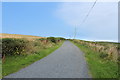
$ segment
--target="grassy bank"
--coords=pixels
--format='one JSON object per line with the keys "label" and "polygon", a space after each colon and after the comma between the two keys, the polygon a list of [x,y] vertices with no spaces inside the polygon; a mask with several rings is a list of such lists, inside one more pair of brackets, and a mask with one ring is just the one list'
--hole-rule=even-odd
{"label": "grassy bank", "polygon": [[[100,56],[101,54],[102,53],[93,50],[84,44],[81,44],[73,41],[73,43],[77,46],[85,53],[85,57],[89,67],[90,72],[93,78],[118,78],[118,66],[117,62],[114,61],[109,59],[110,58],[104,58]],[[104,54],[103,56],[105,56]]]}
{"label": "grassy bank", "polygon": [[2,62],[0,58],[0,79],[2,79]]}
{"label": "grassy bank", "polygon": [[[65,40],[60,40],[59,38],[59,41],[57,37],[57,39],[55,38],[49,38],[47,39],[35,39],[31,41],[30,39],[30,41],[22,39],[5,39],[1,42],[3,42],[3,52],[1,52],[5,54],[4,55],[2,54],[3,59],[2,70],[2,75],[3,77],[9,74],[16,72],[22,68],[23,68],[29,65],[38,60],[43,59],[41,58],[45,57],[54,51],[61,46],[64,41]],[[5,56],[5,60],[4,58]]]}

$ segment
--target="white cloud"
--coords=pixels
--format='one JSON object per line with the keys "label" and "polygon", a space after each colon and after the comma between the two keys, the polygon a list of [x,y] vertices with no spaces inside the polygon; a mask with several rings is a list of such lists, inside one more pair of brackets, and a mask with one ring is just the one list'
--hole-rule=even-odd
{"label": "white cloud", "polygon": [[[78,31],[77,33],[80,34],[81,31],[82,33],[82,34],[86,35],[86,39],[97,40],[115,40],[115,42],[118,38],[118,13],[117,15],[118,11],[117,12],[118,8],[118,7],[117,3],[102,3],[104,2],[97,3],[92,11],[89,16],[85,23],[82,26],[81,23],[86,15],[93,4],[92,2],[87,2],[85,3],[82,2],[78,3],[63,3],[59,5],[57,10],[56,11],[56,15],[65,22],[69,25],[74,27],[77,23]],[[78,34],[77,36],[79,36]]]}

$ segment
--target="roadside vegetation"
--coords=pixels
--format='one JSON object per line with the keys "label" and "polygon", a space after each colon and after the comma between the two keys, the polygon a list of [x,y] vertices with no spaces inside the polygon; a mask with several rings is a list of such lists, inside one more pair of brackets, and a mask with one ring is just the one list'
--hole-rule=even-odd
{"label": "roadside vegetation", "polygon": [[2,79],[2,60],[0,58],[0,79]]}
{"label": "roadside vegetation", "polygon": [[119,73],[118,67],[120,67],[118,64],[120,64],[120,58],[117,56],[119,56],[118,51],[119,53],[119,48],[118,44],[119,45],[118,43],[106,42],[92,42],[88,41],[76,40],[71,40],[74,44],[80,48],[85,54],[85,57],[89,67],[90,72],[93,78],[118,78],[120,74]]}
{"label": "roadside vegetation", "polygon": [[29,65],[38,60],[39,60],[48,55],[61,46],[64,40],[66,39],[62,38],[59,38],[49,37],[47,38],[42,38],[32,39],[28,40],[30,39],[18,38],[2,38],[2,77],[3,77],[11,73],[12,73],[16,72],[22,68],[23,68]]}
{"label": "roadside vegetation", "polygon": [[[25,67],[33,63],[38,60],[43,59],[41,58],[45,57],[54,51],[61,46],[65,39],[60,37],[57,38],[53,37],[47,37],[47,38],[35,36],[25,35],[20,35],[4,34],[4,35],[0,41],[0,62],[0,69],[3,69],[1,70],[0,71],[0,78],[1,78],[12,73],[16,72]],[[120,46],[118,43],[106,42],[95,42],[79,40],[70,40],[72,42],[81,49],[84,53],[86,61],[87,61],[90,72],[93,78],[118,78],[120,75],[118,68],[120,67]],[[70,39],[66,39],[68,40]]]}
{"label": "roadside vegetation", "polygon": [[2,40],[0,38],[0,79],[2,79]]}

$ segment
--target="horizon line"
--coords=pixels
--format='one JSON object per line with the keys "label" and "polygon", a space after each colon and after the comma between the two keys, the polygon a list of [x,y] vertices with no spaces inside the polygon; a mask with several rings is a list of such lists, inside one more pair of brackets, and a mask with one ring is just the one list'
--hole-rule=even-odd
{"label": "horizon line", "polygon": [[[97,40],[93,39],[95,40],[88,39],[84,39],[76,38],[78,40],[90,41],[95,42],[115,42],[120,43],[119,41],[115,40]],[[44,37],[45,37],[45,36],[41,36],[33,35],[31,33],[30,37],[31,36]],[[74,39],[72,38],[63,37],[61,38],[70,39]],[[11,33],[0,33],[1,34],[13,34]],[[26,34],[15,34],[18,35],[28,35]],[[47,37],[56,37],[54,36],[46,36]],[[60,36],[59,35],[59,37],[60,37]]]}

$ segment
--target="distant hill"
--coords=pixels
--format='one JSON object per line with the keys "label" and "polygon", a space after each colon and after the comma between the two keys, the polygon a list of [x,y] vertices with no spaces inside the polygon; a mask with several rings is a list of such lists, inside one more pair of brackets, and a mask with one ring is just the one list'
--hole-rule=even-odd
{"label": "distant hill", "polygon": [[24,38],[31,39],[44,38],[44,37],[37,36],[27,35],[15,34],[10,34],[4,33],[0,33],[0,38]]}

